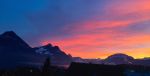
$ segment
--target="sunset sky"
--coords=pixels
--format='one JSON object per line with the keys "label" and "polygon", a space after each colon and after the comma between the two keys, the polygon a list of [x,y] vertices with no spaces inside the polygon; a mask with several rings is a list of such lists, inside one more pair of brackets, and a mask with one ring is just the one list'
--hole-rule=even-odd
{"label": "sunset sky", "polygon": [[73,56],[77,56],[85,58],[105,58],[110,55],[116,53],[123,53],[127,54],[136,58],[150,57],[150,0],[0,0],[0,33],[11,30],[15,31],[18,35],[30,44],[32,47],[44,45],[50,43],[58,46],[64,51],[71,54]]}

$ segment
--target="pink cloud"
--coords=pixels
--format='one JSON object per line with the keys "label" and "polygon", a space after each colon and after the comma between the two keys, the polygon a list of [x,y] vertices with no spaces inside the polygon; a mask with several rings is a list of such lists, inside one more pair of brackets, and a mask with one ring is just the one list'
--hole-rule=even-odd
{"label": "pink cloud", "polygon": [[[137,34],[132,34],[132,32],[136,30],[127,31],[129,30],[123,31],[118,28],[126,28],[134,25],[137,23],[141,23],[145,21],[149,21],[150,19],[150,14],[149,16],[150,10],[150,1],[148,0],[127,0],[123,1],[121,0],[117,0],[117,3],[115,0],[113,3],[109,3],[109,4],[105,6],[105,12],[106,12],[103,16],[100,14],[99,14],[93,19],[77,23],[70,24],[74,26],[72,27],[65,27],[65,29],[64,30],[71,33],[69,37],[63,38],[53,38],[50,40],[46,40],[41,43],[43,44],[52,43],[56,45],[59,45],[65,52],[70,53],[74,56],[78,56],[86,58],[95,58],[99,57],[104,58],[108,56],[109,55],[119,52],[125,53],[133,56],[136,58],[147,56],[150,54],[146,54],[150,49],[149,49],[142,47],[137,47],[137,46],[150,44],[150,36],[141,32],[140,32]],[[141,56],[139,53],[136,56],[136,52],[141,52],[143,52]],[[131,35],[130,33],[129,33],[126,32],[131,32]],[[103,19],[104,17],[104,21]]]}

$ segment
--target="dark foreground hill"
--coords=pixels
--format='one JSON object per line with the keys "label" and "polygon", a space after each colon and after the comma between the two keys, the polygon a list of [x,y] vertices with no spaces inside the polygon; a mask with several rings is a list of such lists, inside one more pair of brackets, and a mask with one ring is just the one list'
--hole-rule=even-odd
{"label": "dark foreground hill", "polygon": [[7,70],[0,70],[0,76],[150,76],[150,67],[139,66],[131,65],[104,65],[100,64],[102,65],[97,64],[77,63],[72,63],[70,67],[67,69],[62,68],[58,67],[53,67],[49,65],[46,62],[46,65],[42,67],[42,69],[37,68],[25,67],[20,67],[15,69]]}
{"label": "dark foreground hill", "polygon": [[150,67],[141,66],[137,65],[109,65],[99,64],[95,64],[79,63],[72,63],[67,71],[67,76],[150,76]]}

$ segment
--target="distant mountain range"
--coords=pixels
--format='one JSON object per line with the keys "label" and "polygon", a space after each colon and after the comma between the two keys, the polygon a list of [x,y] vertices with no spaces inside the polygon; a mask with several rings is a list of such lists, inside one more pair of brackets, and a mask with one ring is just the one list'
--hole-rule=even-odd
{"label": "distant mountain range", "polygon": [[64,52],[57,46],[54,46],[50,44],[45,45],[43,46],[31,48],[33,47],[31,47],[14,32],[12,31],[8,31],[0,35],[0,68],[22,66],[29,66],[27,65],[34,66],[41,66],[47,57],[50,57],[52,65],[62,66],[67,65],[68,65],[72,62],[88,63],[97,64],[106,64],[110,65],[125,64],[130,64],[143,65],[150,66],[150,58],[138,59],[134,59],[133,57],[123,54],[116,54],[112,55],[105,59],[83,59],[79,57],[73,57],[70,55],[68,55]]}
{"label": "distant mountain range", "polygon": [[73,58],[74,62],[83,63],[98,64],[114,65],[126,64],[133,65],[137,65],[150,66],[150,58],[136,59],[135,59],[132,57],[125,54],[117,53],[119,54],[114,54],[110,56],[109,56],[105,59],[83,59],[79,57],[75,57]]}

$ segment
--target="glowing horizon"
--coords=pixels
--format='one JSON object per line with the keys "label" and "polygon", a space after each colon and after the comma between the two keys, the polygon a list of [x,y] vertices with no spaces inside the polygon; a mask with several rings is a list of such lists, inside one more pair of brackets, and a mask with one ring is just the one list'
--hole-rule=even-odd
{"label": "glowing horizon", "polygon": [[[71,33],[73,37],[69,37],[62,39],[53,39],[47,42],[60,46],[58,45],[60,45],[63,50],[67,53],[71,53],[73,56],[77,56],[85,58],[105,58],[110,55],[117,53],[123,53],[134,57],[135,58],[140,58],[149,57],[150,55],[150,46],[149,48],[150,43],[150,39],[149,30],[148,32],[144,32],[145,29],[141,30],[139,29],[141,28],[145,28],[149,26],[148,24],[150,24],[148,21],[150,21],[150,14],[149,16],[150,10],[150,4],[149,6],[150,1],[146,0],[142,1],[140,0],[136,0],[136,3],[134,0],[130,1],[119,1],[117,0],[117,2],[113,2],[104,6],[105,14],[104,13],[102,17],[100,14],[98,14],[91,20],[86,21],[78,23],[74,23],[72,29],[66,30]],[[123,2],[123,4],[119,3],[122,2]],[[103,18],[105,19],[107,20],[103,20]],[[140,30],[140,32],[137,31]],[[126,30],[127,28],[127,32]]]}

